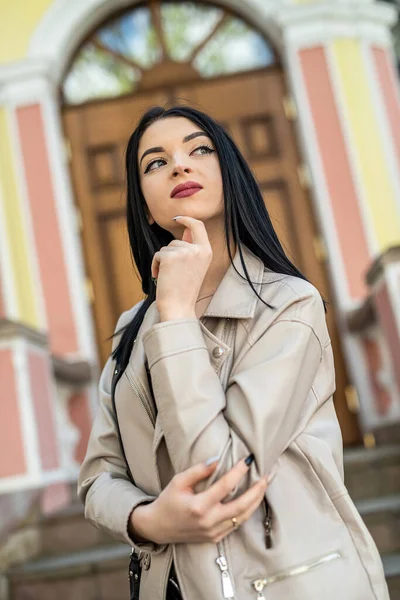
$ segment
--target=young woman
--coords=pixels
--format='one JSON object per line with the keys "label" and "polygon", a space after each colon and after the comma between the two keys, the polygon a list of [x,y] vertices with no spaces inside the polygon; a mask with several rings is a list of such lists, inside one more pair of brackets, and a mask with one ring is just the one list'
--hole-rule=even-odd
{"label": "young woman", "polygon": [[[127,219],[131,250],[141,277],[145,300],[122,315],[117,325],[113,351],[100,380],[100,405],[79,479],[79,491],[88,520],[133,546],[141,560],[140,600],[160,600],[180,596],[185,600],[322,600],[378,600],[389,599],[379,555],[344,486],[341,435],[332,400],[335,387],[332,353],[321,296],[286,256],[275,233],[255,179],[240,152],[225,130],[208,116],[192,108],[179,106],[167,110],[157,107],[146,112],[131,137],[127,149]],[[115,415],[111,388],[115,389]]]}

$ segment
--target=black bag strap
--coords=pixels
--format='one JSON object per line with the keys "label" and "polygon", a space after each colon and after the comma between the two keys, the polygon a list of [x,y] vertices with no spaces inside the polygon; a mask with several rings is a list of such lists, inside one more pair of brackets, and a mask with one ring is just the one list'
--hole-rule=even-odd
{"label": "black bag strap", "polygon": [[126,456],[122,439],[117,413],[115,397],[115,392],[117,384],[123,374],[123,370],[119,366],[118,364],[115,364],[112,380],[111,391],[111,400],[117,428],[117,433],[119,441],[121,451],[123,458],[125,462],[127,473],[133,484],[134,484],[134,481]]}

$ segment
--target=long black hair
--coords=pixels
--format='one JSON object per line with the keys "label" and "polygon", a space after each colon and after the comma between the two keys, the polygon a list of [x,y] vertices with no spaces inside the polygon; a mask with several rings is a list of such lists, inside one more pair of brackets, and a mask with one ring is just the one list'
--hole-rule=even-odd
{"label": "long black hair", "polygon": [[254,292],[263,302],[250,279],[243,257],[242,244],[262,260],[265,266],[273,272],[295,276],[305,280],[307,279],[292,263],[286,255],[274,229],[258,184],[250,168],[235,143],[222,126],[209,116],[193,107],[178,105],[170,108],[156,107],[151,108],[144,113],[128,142],[126,155],[127,193],[127,224],[131,251],[142,281],[142,289],[146,297],[135,314],[131,322],[124,328],[120,341],[113,353],[113,357],[123,370],[127,366],[135,339],[148,307],[156,300],[156,287],[151,275],[151,265],[154,254],[162,247],[167,245],[174,239],[171,233],[165,230],[155,223],[151,225],[148,222],[145,200],[141,189],[138,165],[138,149],[141,138],[148,127],[158,120],[173,117],[183,117],[193,122],[212,140],[219,159],[223,188],[225,234],[231,265],[233,262],[230,241],[235,243],[247,281]]}

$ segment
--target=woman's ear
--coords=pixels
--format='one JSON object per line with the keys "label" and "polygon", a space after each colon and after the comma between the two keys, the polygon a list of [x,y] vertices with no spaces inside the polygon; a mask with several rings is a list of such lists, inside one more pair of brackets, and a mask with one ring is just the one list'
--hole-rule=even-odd
{"label": "woman's ear", "polygon": [[145,210],[147,218],[149,225],[151,225],[155,223],[155,221],[151,214],[147,205],[146,203],[145,205]]}

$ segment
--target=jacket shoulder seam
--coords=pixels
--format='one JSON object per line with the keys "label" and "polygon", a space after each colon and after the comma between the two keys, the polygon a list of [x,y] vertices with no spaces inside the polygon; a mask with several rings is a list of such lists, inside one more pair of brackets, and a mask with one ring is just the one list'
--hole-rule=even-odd
{"label": "jacket shoulder seam", "polygon": [[314,386],[313,384],[311,387],[311,390],[314,396],[317,406],[318,407],[320,403],[319,402],[319,398]]}
{"label": "jacket shoulder seam", "polygon": [[279,319],[274,323],[285,322],[290,322],[299,323],[309,328],[312,332],[316,338],[319,344],[320,347],[321,357],[323,352],[324,348],[320,339],[314,327],[308,322],[302,319],[296,318],[292,318],[284,317],[286,318]]}
{"label": "jacket shoulder seam", "polygon": [[[299,323],[307,327],[311,330],[313,334],[316,338],[320,347],[321,358],[322,357],[323,351],[323,347],[321,341],[314,328],[311,324],[303,320],[295,318],[289,318],[285,317],[287,318],[282,318],[278,319],[272,323],[270,327],[263,333],[265,333],[270,329],[279,323],[284,322],[290,322]],[[256,342],[256,340],[253,340],[251,336],[251,332],[249,332],[248,339],[249,347],[252,348]]]}
{"label": "jacket shoulder seam", "polygon": [[[290,276],[287,276],[281,280],[281,284],[284,285],[290,289],[290,290],[297,300],[301,300],[305,297],[304,294],[300,294],[299,292],[295,290],[288,280]],[[301,280],[309,285],[311,290],[318,293],[319,296],[320,294],[318,290],[313,284],[306,280],[301,279]]]}

